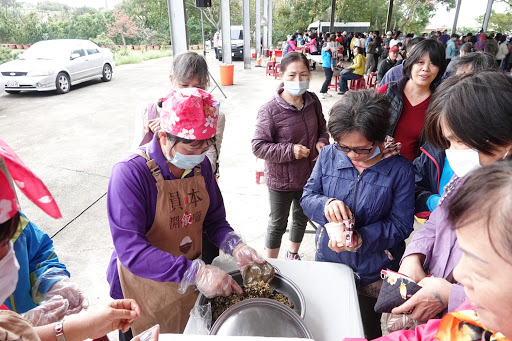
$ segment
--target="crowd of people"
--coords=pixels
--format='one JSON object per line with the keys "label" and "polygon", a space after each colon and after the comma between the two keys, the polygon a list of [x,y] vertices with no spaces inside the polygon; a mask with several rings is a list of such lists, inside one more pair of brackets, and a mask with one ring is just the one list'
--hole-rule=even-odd
{"label": "crowd of people", "polygon": [[[252,144],[253,155],[264,160],[270,211],[265,243],[265,257],[277,259],[292,209],[291,243],[284,257],[291,261],[301,261],[299,252],[308,219],[318,224],[315,239],[315,261],[340,263],[349,266],[354,272],[365,335],[368,339],[397,340],[453,340],[468,337],[472,340],[509,340],[512,336],[508,313],[512,307],[512,250],[510,216],[512,205],[512,76],[506,71],[510,52],[504,56],[507,38],[502,35],[494,37],[481,32],[476,37],[432,33],[430,37],[417,37],[389,31],[383,41],[377,31],[368,35],[340,33],[323,36],[315,33],[291,35],[281,62],[282,83],[272,98],[259,109]],[[217,179],[222,136],[220,103],[206,90],[209,80],[208,65],[202,56],[190,52],[174,57],[168,95],[137,110],[135,151],[118,162],[111,171],[107,196],[107,212],[114,248],[106,274],[113,302],[97,311],[87,310],[88,302],[77,284],[70,281],[66,266],[59,261],[50,238],[19,210],[13,184],[53,218],[61,214],[49,191],[4,141],[0,140],[0,157],[8,168],[0,173],[0,304],[0,334],[11,340],[69,341],[98,338],[118,328],[120,340],[128,340],[157,324],[164,333],[182,333],[200,291],[208,298],[243,291],[231,276],[210,262],[220,251],[233,257],[240,270],[253,263],[264,263],[264,258],[242,240],[229,225]],[[320,99],[309,88],[312,65],[305,55],[294,50],[308,47],[312,53],[321,54],[326,79],[319,94],[326,96],[330,78],[346,57],[353,63],[340,78],[342,96],[331,109],[326,122]],[[422,287],[384,316],[387,335],[382,336],[381,315],[373,310],[384,283],[381,270],[397,271]],[[381,74],[378,89],[347,91],[346,81],[360,78],[377,68]],[[333,240],[326,231],[327,223],[343,224],[350,233],[350,243]],[[415,218],[425,220],[407,246],[405,241],[414,230]]]}

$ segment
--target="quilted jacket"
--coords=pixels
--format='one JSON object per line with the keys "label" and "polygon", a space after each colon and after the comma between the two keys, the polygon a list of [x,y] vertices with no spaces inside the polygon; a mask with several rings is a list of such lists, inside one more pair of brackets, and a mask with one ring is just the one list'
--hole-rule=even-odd
{"label": "quilted jacket", "polygon": [[444,150],[439,150],[435,148],[428,143],[427,143],[419,149],[423,152],[413,163],[416,171],[415,178],[416,185],[415,192],[416,203],[415,206],[415,212],[418,217],[425,219],[430,216],[430,211],[427,205],[427,200],[434,194],[439,194],[440,192],[439,184],[444,166],[445,158],[445,154]]}
{"label": "quilted jacket", "polygon": [[402,156],[395,156],[382,160],[359,174],[345,154],[332,145],[322,148],[318,161],[306,186],[300,202],[305,214],[312,220],[323,226],[327,221],[324,214],[325,203],[330,198],[336,198],[344,202],[355,216],[355,230],[359,232],[364,243],[356,252],[345,252],[337,253],[328,248],[329,238],[322,228],[318,228],[316,236],[316,260],[340,263],[350,266],[360,279],[360,285],[367,285],[380,279],[380,270],[388,268],[398,270],[398,263],[405,250],[405,240],[413,230],[414,214],[414,169],[412,163]]}
{"label": "quilted jacket", "polygon": [[[257,117],[255,133],[252,142],[252,149],[255,156],[265,160],[265,174],[267,186],[272,189],[283,191],[293,191],[302,189],[310,175],[314,165],[314,161],[318,155],[315,144],[320,141],[329,144],[329,139],[320,101],[314,93],[306,92],[303,96],[304,104],[301,110],[287,103],[280,95],[284,91],[281,87],[271,100],[260,108]],[[295,144],[301,144],[310,149],[309,157],[296,160],[292,149]]]}

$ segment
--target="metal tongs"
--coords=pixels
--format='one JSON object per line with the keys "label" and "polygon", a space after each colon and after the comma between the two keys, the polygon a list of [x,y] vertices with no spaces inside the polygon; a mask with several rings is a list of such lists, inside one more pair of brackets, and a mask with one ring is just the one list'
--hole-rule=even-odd
{"label": "metal tongs", "polygon": [[245,267],[242,272],[242,276],[244,284],[247,285],[253,282],[257,282],[262,281],[266,283],[270,283],[273,279],[275,274],[275,268],[269,263],[266,260],[263,264],[256,263],[250,264]]}

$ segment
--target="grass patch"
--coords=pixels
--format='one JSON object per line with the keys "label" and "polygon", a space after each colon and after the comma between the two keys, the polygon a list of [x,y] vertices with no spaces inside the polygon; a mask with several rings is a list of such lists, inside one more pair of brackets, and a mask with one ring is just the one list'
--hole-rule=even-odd
{"label": "grass patch", "polygon": [[147,60],[165,57],[172,56],[172,50],[121,50],[114,54],[114,58],[116,65],[131,64],[140,63]]}

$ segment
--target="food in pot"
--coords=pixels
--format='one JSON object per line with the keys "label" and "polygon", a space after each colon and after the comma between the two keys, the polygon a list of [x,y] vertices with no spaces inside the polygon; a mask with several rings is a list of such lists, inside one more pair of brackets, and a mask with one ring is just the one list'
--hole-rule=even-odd
{"label": "food in pot", "polygon": [[212,316],[212,325],[223,312],[235,304],[246,299],[255,298],[264,298],[273,299],[284,304],[293,309],[294,305],[289,300],[287,296],[277,291],[270,288],[269,284],[262,281],[256,281],[258,282],[253,282],[245,286],[241,295],[234,293],[228,296],[220,296],[216,297],[211,300]]}

